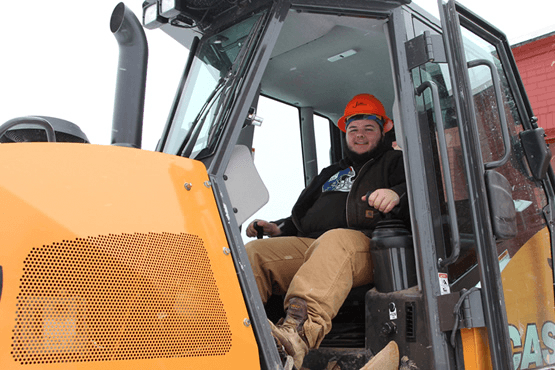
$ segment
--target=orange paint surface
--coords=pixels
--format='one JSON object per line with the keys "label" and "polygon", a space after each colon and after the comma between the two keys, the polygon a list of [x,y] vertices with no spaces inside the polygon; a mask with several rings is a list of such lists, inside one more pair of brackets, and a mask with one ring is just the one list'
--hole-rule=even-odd
{"label": "orange paint surface", "polygon": [[[243,323],[248,317],[231,256],[222,252],[227,242],[211,187],[204,184],[208,179],[203,163],[170,155],[128,148],[75,144],[24,143],[0,145],[2,179],[0,183],[2,245],[0,255],[4,281],[0,307],[1,328],[0,361],[2,368],[108,369],[139,368],[149,369],[194,368],[200,369],[259,368],[258,351],[252,328]],[[193,184],[189,191],[184,183]]]}

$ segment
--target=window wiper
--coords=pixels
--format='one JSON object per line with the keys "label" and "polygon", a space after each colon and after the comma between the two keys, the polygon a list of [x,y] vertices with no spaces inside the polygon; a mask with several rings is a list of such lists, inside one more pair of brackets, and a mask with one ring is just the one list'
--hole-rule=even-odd
{"label": "window wiper", "polygon": [[220,78],[215,88],[207,99],[192,123],[186,137],[184,138],[183,143],[178,153],[184,157],[189,157],[192,152],[210,109],[220,96],[224,87],[230,79],[231,74],[229,73],[225,76]]}
{"label": "window wiper", "polygon": [[[208,114],[215,102],[219,101],[216,112],[220,112],[219,111],[226,99],[220,97],[226,85],[230,88],[232,84],[227,83],[233,81],[235,76],[240,75],[239,70],[249,56],[256,41],[255,35],[264,23],[264,17],[260,17],[253,28],[249,33],[247,45],[242,46],[234,62],[225,76],[221,78],[216,87],[208,98],[196,117],[178,153],[184,157],[190,157],[193,151]],[[209,142],[212,141],[213,137],[219,128],[213,127],[209,135]],[[234,95],[238,94],[237,90]]]}

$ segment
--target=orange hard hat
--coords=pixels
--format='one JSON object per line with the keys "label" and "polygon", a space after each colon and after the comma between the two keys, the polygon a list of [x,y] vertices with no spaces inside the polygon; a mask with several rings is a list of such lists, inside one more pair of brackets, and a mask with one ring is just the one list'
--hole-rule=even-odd
{"label": "orange hard hat", "polygon": [[393,121],[387,117],[383,104],[375,97],[369,94],[359,94],[352,98],[348,103],[345,109],[344,115],[339,120],[337,125],[341,131],[346,132],[346,121],[350,118],[357,115],[373,115],[383,122],[377,122],[382,125],[384,133],[390,131],[393,127]]}

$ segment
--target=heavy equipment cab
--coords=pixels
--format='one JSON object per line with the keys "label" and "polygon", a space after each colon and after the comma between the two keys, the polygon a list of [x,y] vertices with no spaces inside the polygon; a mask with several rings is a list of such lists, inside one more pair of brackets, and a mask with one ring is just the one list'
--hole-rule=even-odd
{"label": "heavy equipment cab", "polygon": [[[392,338],[422,368],[458,368],[464,361],[489,363],[477,352],[472,359],[466,347],[479,340],[489,344],[488,353],[494,368],[542,366],[552,363],[552,270],[548,262],[552,252],[550,218],[552,201],[547,200],[551,189],[547,169],[549,156],[534,120],[505,36],[469,11],[452,2],[441,4],[442,24],[408,1],[358,1],[336,2],[308,1],[240,3],[225,11],[216,7],[201,14],[184,9],[178,16],[168,18],[164,30],[185,44],[176,27],[196,26],[204,34],[193,42],[185,80],[158,150],[205,161],[216,186],[224,186],[221,167],[235,142],[251,148],[253,137],[270,125],[287,134],[255,145],[255,163],[263,174],[269,171],[281,187],[294,187],[291,161],[302,161],[305,185],[317,174],[321,164],[341,159],[341,132],[334,126],[351,96],[365,92],[378,96],[395,122],[395,140],[404,154],[412,217],[412,232],[418,270],[417,292],[369,293],[367,305],[367,349],[376,352]],[[317,138],[323,138],[322,131],[331,144],[328,158],[316,151]],[[299,134],[303,156],[292,159],[286,153],[301,150],[292,146],[293,127]],[[278,102],[270,112],[259,108],[256,103],[265,98]],[[463,316],[452,317],[456,303],[469,305]],[[391,304],[399,310],[397,323],[386,315]],[[538,256],[534,263],[518,261],[527,253]],[[264,152],[271,152],[272,162],[257,161]],[[299,113],[292,124],[292,117],[281,114],[288,109]],[[271,120],[255,130],[257,117]],[[230,222],[229,232],[237,233],[240,227]],[[460,336],[450,332],[461,326]],[[397,326],[384,334],[389,323]],[[240,250],[239,236],[233,237]],[[545,278],[536,280],[540,270]],[[528,303],[518,308],[518,301]]]}
{"label": "heavy equipment cab", "polygon": [[[99,148],[86,144],[30,144],[28,156],[19,144],[0,144],[0,155],[10,159],[3,185],[6,207],[18,208],[17,217],[5,215],[0,222],[12,248],[2,253],[4,278],[0,313],[3,318],[2,365],[67,367],[76,362],[116,369],[122,362],[136,367],[239,368],[282,369],[282,365],[266,319],[270,314],[262,304],[244,248],[243,230],[252,218],[276,219],[287,215],[300,191],[323,167],[342,158],[343,133],[335,126],[347,103],[355,94],[371,93],[381,100],[394,123],[393,139],[403,152],[411,217],[410,248],[392,246],[374,285],[352,294],[323,346],[306,356],[305,367],[324,370],[332,360],[343,369],[357,369],[392,340],[419,369],[539,369],[555,363],[555,331],[553,253],[554,175],[549,163],[550,154],[529,103],[504,34],[453,0],[439,0],[440,21],[407,0],[180,0],[146,0],[143,5],[142,25],[150,29],[160,28],[191,51],[165,129],[154,153],[116,146]],[[39,180],[49,186],[47,201],[20,184]],[[31,215],[50,227],[22,226]],[[38,172],[29,176],[18,169],[33,163]],[[15,227],[36,236],[26,238],[9,232]],[[80,200],[80,191],[95,195]],[[79,213],[68,204],[77,204],[81,200]],[[64,163],[50,171],[49,163]]]}

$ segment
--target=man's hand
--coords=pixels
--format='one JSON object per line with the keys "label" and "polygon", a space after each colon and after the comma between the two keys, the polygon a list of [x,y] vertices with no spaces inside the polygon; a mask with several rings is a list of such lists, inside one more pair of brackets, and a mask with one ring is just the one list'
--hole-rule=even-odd
{"label": "man's hand", "polygon": [[273,236],[277,236],[281,234],[281,230],[279,228],[275,223],[271,223],[263,220],[256,220],[249,224],[249,225],[246,230],[246,235],[249,237],[257,237],[257,231],[254,226],[255,222],[259,225],[258,226],[263,228],[263,231],[264,235]]}
{"label": "man's hand", "polygon": [[378,189],[373,192],[367,197],[366,195],[362,197],[362,201],[367,201],[370,206],[376,209],[385,214],[390,212],[395,206],[399,204],[400,198],[396,192],[392,190],[388,189]]}

